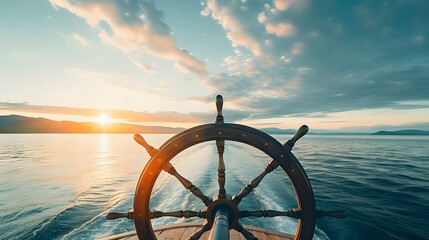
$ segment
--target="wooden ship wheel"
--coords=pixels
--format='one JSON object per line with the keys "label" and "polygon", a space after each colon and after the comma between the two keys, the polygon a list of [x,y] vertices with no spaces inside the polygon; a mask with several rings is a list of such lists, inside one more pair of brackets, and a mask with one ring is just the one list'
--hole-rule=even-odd
{"label": "wooden ship wheel", "polygon": [[[167,140],[158,150],[148,144],[142,136],[135,134],[133,139],[147,150],[151,157],[142,172],[135,191],[133,210],[126,213],[110,213],[105,217],[110,220],[123,217],[134,219],[136,231],[139,239],[152,240],[157,239],[150,220],[162,217],[170,217],[187,218],[196,217],[204,219],[202,226],[187,238],[193,240],[199,239],[205,232],[210,230],[209,239],[218,240],[230,239],[230,228],[238,231],[247,239],[258,239],[240,223],[240,218],[253,217],[269,217],[283,216],[298,219],[298,225],[293,239],[308,240],[313,238],[316,219],[325,216],[340,218],[346,217],[346,213],[342,211],[328,211],[316,210],[315,200],[310,182],[304,169],[291,151],[297,141],[308,132],[308,127],[304,124],[290,140],[283,144],[264,132],[244,125],[228,123],[224,123],[224,118],[222,114],[223,102],[222,96],[218,95],[216,99],[217,114],[215,123],[197,126],[184,131]],[[190,147],[207,141],[215,141],[218,153],[217,178],[219,187],[218,194],[212,198],[206,195],[190,181],[178,173],[174,166],[170,163],[171,159],[181,152]],[[225,187],[226,175],[223,155],[226,141],[232,141],[244,143],[260,150],[266,154],[272,159],[262,172],[251,181],[236,195],[228,197]],[[248,211],[240,209],[239,205],[242,199],[251,193],[253,189],[257,187],[264,177],[280,166],[290,180],[296,194],[297,207],[288,211],[262,210],[256,210]],[[150,208],[151,195],[155,182],[163,170],[176,178],[183,186],[204,203],[205,207],[199,211],[183,210],[169,212],[153,211]]]}

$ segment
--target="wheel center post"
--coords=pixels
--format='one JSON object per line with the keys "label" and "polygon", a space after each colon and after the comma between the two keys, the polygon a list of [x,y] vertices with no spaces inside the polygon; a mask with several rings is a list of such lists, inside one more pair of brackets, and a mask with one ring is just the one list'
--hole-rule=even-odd
{"label": "wheel center post", "polygon": [[230,230],[230,212],[227,206],[221,206],[215,210],[215,216],[213,221],[213,225],[211,229],[210,234],[208,239],[213,240],[219,240],[230,239],[229,228]]}

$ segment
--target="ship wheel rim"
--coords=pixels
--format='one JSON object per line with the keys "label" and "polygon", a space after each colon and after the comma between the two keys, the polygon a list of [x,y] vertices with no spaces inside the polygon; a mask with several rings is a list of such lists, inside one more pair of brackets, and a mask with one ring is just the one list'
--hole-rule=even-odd
{"label": "ship wheel rim", "polygon": [[142,172],[136,187],[134,198],[134,221],[137,234],[140,239],[156,240],[149,215],[150,209],[150,201],[153,187],[164,166],[168,162],[181,152],[195,145],[206,142],[220,140],[239,142],[249,145],[260,150],[279,163],[279,164],[290,180],[295,191],[295,195],[298,206],[301,213],[294,239],[305,240],[312,239],[315,228],[315,201],[313,191],[309,180],[303,168],[297,159],[291,151],[286,149],[275,139],[269,135],[259,130],[244,125],[236,124],[227,123],[223,124],[208,124],[195,127],[182,132],[174,136],[165,142],[160,148],[159,152],[149,160]]}

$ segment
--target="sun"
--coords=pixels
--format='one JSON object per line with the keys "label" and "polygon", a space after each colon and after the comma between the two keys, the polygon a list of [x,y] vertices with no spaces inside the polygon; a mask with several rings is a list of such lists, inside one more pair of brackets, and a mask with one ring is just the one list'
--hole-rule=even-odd
{"label": "sun", "polygon": [[94,120],[98,123],[102,125],[106,125],[112,122],[113,121],[107,114],[103,114],[101,115],[97,118]]}

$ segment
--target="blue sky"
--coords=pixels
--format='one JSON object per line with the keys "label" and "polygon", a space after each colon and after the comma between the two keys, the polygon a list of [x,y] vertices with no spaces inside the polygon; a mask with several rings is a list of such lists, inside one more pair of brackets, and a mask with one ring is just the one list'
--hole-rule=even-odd
{"label": "blue sky", "polygon": [[90,121],[104,113],[116,121],[138,123],[147,125],[188,126],[213,121],[215,96],[220,93],[225,97],[225,121],[247,124],[257,127],[295,128],[307,123],[312,129],[330,129],[353,130],[414,128],[429,129],[429,27],[429,2],[424,0],[359,1],[305,0],[247,1],[175,1],[51,0],[47,1],[3,0],[0,4],[0,115],[15,114],[46,117],[58,120]]}

